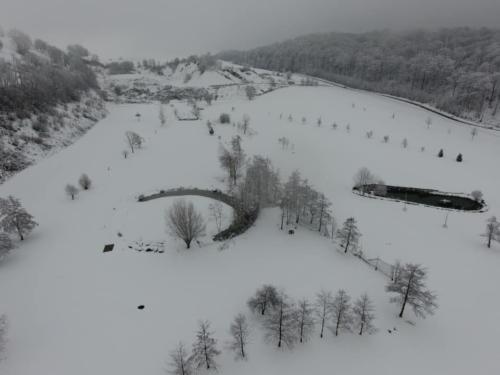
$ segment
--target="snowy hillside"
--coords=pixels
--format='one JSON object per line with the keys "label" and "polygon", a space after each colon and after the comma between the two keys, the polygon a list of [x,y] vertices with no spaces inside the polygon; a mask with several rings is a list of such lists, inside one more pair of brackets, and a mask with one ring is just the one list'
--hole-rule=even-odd
{"label": "snowy hillside", "polygon": [[220,61],[209,69],[202,71],[197,64],[188,62],[179,63],[174,69],[168,66],[164,67],[160,72],[154,72],[143,67],[136,68],[134,73],[126,74],[106,74],[101,77],[101,85],[108,94],[109,99],[119,102],[146,102],[154,100],[168,101],[174,99],[185,99],[194,95],[205,96],[209,94],[216,98],[231,98],[237,95],[242,97],[246,96],[245,87],[250,84],[256,88],[256,95],[271,91],[276,88],[300,83],[299,77],[295,75],[287,78],[285,74],[258,69],[249,68],[226,62]]}
{"label": "snowy hillside", "polygon": [[67,53],[37,38],[34,43],[29,36],[18,30],[11,30],[4,34],[0,31],[0,183],[12,175],[44,157],[72,143],[106,114],[103,100],[99,94],[95,76],[88,63],[88,52],[81,46],[68,46]]}
{"label": "snowy hillside", "polygon": [[[5,362],[0,362],[0,373],[8,375],[164,374],[169,365],[168,353],[182,340],[190,350],[200,318],[209,320],[222,353],[217,360],[220,374],[368,374],[497,374],[500,368],[496,345],[499,335],[497,286],[500,282],[500,244],[486,248],[483,234],[487,217],[500,212],[500,180],[495,172],[500,158],[500,134],[483,128],[471,137],[471,127],[382,96],[335,87],[294,87],[279,89],[250,101],[243,95],[229,95],[203,107],[199,121],[177,121],[174,106],[164,105],[165,125],[160,126],[159,103],[109,104],[109,114],[73,145],[27,169],[0,186],[0,197],[17,196],[40,224],[33,233],[0,263],[0,313],[6,314],[9,323]],[[384,289],[389,279],[358,259],[338,250],[338,243],[300,226],[293,236],[280,229],[280,209],[264,208],[251,230],[223,244],[211,241],[216,225],[209,215],[209,198],[188,197],[208,222],[207,235],[189,251],[165,229],[164,215],[176,198],[137,202],[139,195],[182,186],[226,191],[219,159],[221,145],[227,147],[232,137],[239,134],[246,154],[269,157],[285,180],[295,168],[332,202],[333,214],[339,224],[354,215],[362,235],[362,250],[367,257],[385,260],[422,263],[429,270],[428,286],[438,294],[439,310],[425,320],[416,318],[409,309],[403,320]],[[265,282],[283,289],[294,299],[306,297],[312,301],[322,288],[334,292],[343,287],[354,299],[366,291],[375,302],[377,334],[361,336],[343,332],[336,338],[329,330],[321,340],[317,329],[308,343],[298,344],[291,350],[279,350],[265,340],[260,318],[250,313],[245,302]],[[404,210],[401,203],[366,198],[352,193],[353,175],[364,165],[390,184],[438,189],[445,192],[467,193],[480,188],[490,209],[485,213],[448,212],[447,229],[442,226],[448,211],[413,205]],[[160,76],[139,73],[106,78],[109,86],[140,87],[156,92],[175,82],[183,88],[181,71]],[[239,311],[248,316],[251,332],[247,361],[236,361],[226,348],[231,320]],[[194,73],[190,81],[192,86],[238,84],[244,83],[218,72]],[[90,191],[80,191],[74,202],[64,192],[65,184],[75,183],[83,172],[94,180]],[[126,131],[134,131],[144,138],[143,148],[124,154]],[[164,253],[137,251],[139,244],[161,244]],[[249,131],[244,135],[239,126],[245,114],[250,116]],[[224,227],[230,221],[231,209],[224,205]],[[220,113],[230,114],[229,124],[219,123]],[[205,124],[209,120],[216,133],[211,137]],[[106,244],[115,244],[113,251],[102,253]],[[458,153],[463,153],[463,163],[454,161]],[[277,140],[286,138],[287,148]],[[443,148],[444,158],[435,156]]]}

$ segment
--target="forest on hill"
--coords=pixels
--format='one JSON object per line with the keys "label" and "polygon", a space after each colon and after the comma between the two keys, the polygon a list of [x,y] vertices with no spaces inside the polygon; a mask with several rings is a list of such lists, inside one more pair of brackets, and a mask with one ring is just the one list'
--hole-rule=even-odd
{"label": "forest on hill", "polygon": [[500,30],[461,28],[453,28],[434,31],[421,31],[403,32],[381,31],[358,34],[336,33],[314,34],[246,51],[226,51],[219,54],[219,58],[264,69],[302,73],[341,83],[351,87],[370,90],[402,97],[431,105],[460,117],[484,122],[499,123],[498,117],[500,102]]}

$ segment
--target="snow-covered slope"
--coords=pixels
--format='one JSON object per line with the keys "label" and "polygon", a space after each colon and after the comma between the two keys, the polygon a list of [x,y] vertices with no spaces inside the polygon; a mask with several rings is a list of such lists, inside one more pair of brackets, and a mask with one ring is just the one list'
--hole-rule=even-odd
{"label": "snow-covered slope", "polygon": [[250,85],[255,87],[257,95],[268,92],[276,88],[300,83],[299,75],[294,75],[287,78],[285,74],[240,66],[235,64],[220,61],[209,69],[202,71],[197,64],[186,62],[178,64],[174,70],[167,65],[160,73],[141,67],[136,68],[134,73],[127,74],[101,75],[101,85],[108,94],[108,98],[116,102],[149,102],[153,100],[167,101],[173,99],[183,99],[198,94],[202,96],[207,93],[219,98],[227,98],[237,96],[245,97],[245,86]]}
{"label": "snow-covered slope", "polygon": [[[329,335],[323,341],[317,337],[291,351],[279,351],[264,341],[260,322],[251,318],[252,337],[248,361],[235,362],[227,350],[219,357],[219,374],[369,374],[497,374],[500,368],[496,345],[499,335],[497,286],[500,282],[500,246],[487,249],[481,236],[487,216],[500,212],[500,179],[496,173],[500,152],[499,134],[481,129],[473,140],[468,126],[435,115],[430,129],[426,128],[427,111],[380,96],[333,87],[289,87],[249,100],[238,96],[217,101],[203,110],[201,121],[177,122],[171,106],[165,106],[168,126],[160,127],[157,103],[110,105],[110,114],[73,145],[21,173],[0,186],[0,196],[17,195],[41,224],[34,233],[0,264],[0,313],[7,313],[10,323],[7,359],[0,364],[0,373],[10,375],[164,374],[170,352],[180,339],[191,346],[198,319],[210,319],[221,349],[229,338],[228,327],[235,313],[247,311],[246,300],[262,283],[272,283],[286,290],[293,298],[312,297],[322,288],[334,291],[342,287],[354,297],[365,291],[376,301],[378,333],[364,337],[353,334]],[[353,215],[359,222],[364,253],[387,261],[420,262],[429,269],[429,287],[438,293],[440,307],[435,316],[420,321],[409,314],[405,320],[397,318],[397,306],[390,304],[384,289],[386,278],[353,257],[341,255],[333,242],[303,228],[292,237],[279,230],[279,211],[265,208],[253,229],[231,241],[224,250],[204,237],[202,246],[187,251],[165,231],[163,216],[172,199],[138,203],[135,198],[141,193],[180,186],[223,189],[218,161],[219,144],[228,142],[237,132],[236,126],[216,124],[220,112],[228,112],[236,123],[247,113],[251,118],[252,136],[243,136],[243,146],[248,155],[259,154],[270,157],[284,177],[296,168],[333,202],[333,211],[338,223]],[[432,188],[459,193],[481,188],[491,211],[486,213],[450,213],[446,230],[442,225],[446,212],[426,207],[409,207],[405,213],[399,203],[367,199],[351,193],[353,174],[365,165],[389,184]],[[84,171],[94,180],[94,187],[71,202],[64,194],[64,185],[75,180]],[[133,130],[145,137],[145,147],[124,160],[124,131]],[[164,255],[133,252],[128,246],[138,241],[166,241]],[[204,123],[209,119],[214,123],[216,136],[209,136]],[[206,200],[196,199],[195,203],[208,219]],[[289,150],[282,150],[277,139],[284,136],[290,140]],[[104,244],[116,243],[112,253],[101,253]],[[464,155],[464,163],[454,162],[459,151]],[[440,160],[435,153],[442,147],[446,156]],[[402,139],[408,138],[409,148],[401,148]],[[381,142],[383,135],[390,135],[389,143]],[[364,135],[373,129],[373,140]]]}

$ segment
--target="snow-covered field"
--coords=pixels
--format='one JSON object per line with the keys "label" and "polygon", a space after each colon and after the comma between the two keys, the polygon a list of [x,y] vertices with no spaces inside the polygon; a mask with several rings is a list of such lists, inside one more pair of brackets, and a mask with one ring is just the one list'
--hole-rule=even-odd
{"label": "snow-covered field", "polygon": [[[247,312],[246,300],[262,283],[274,283],[295,298],[312,297],[321,289],[346,289],[354,298],[366,291],[376,302],[378,333],[368,336],[346,334],[321,340],[316,336],[308,343],[282,353],[263,340],[260,324],[251,318],[252,336],[248,362],[235,362],[227,350],[219,357],[220,374],[443,374],[497,374],[500,370],[497,343],[500,336],[498,288],[500,281],[500,244],[487,249],[481,236],[488,216],[500,212],[500,179],[497,172],[500,158],[500,134],[481,129],[473,141],[468,127],[434,115],[430,130],[425,122],[429,112],[380,96],[334,87],[289,87],[249,101],[239,97],[204,108],[200,122],[177,122],[170,106],[165,106],[168,127],[160,127],[157,104],[110,105],[109,114],[74,145],[26,170],[0,186],[0,196],[16,195],[41,224],[34,233],[0,264],[0,312],[8,315],[10,326],[7,359],[0,363],[0,373],[10,375],[163,374],[171,351],[179,340],[192,343],[199,318],[210,320],[221,348],[229,337],[229,325],[236,312]],[[398,307],[389,303],[384,288],[387,279],[353,257],[338,253],[332,241],[300,227],[294,237],[279,230],[279,210],[264,209],[254,227],[222,249],[207,237],[188,251],[165,232],[164,213],[174,198],[137,203],[137,194],[182,186],[223,189],[218,161],[219,142],[228,142],[238,129],[215,122],[221,112],[229,112],[236,123],[247,113],[251,118],[252,136],[243,136],[243,146],[248,155],[259,154],[270,157],[285,178],[295,168],[333,202],[333,210],[338,223],[353,215],[359,221],[364,253],[387,261],[420,262],[429,269],[429,287],[438,293],[440,307],[435,315],[425,320],[397,318]],[[455,193],[482,189],[491,211],[484,213],[450,213],[447,230],[442,227],[445,211],[411,205],[405,213],[399,203],[367,199],[351,193],[353,174],[364,165],[390,184],[432,188]],[[64,185],[75,182],[84,171],[93,179],[94,187],[71,202],[64,194]],[[126,130],[136,131],[146,139],[145,147],[125,160],[121,154]],[[138,241],[166,241],[163,255],[132,251],[127,246]],[[209,199],[193,198],[207,219]],[[284,136],[291,140],[289,150],[282,150],[277,139]],[[216,136],[208,136],[206,119],[214,122]],[[101,253],[106,243],[117,244],[112,253]],[[464,163],[454,162],[459,151],[464,155]],[[442,147],[446,156],[440,160],[435,155]],[[401,148],[403,137],[408,139],[408,149]],[[382,142],[383,135],[391,136],[388,144]],[[364,135],[373,129],[373,140]],[[211,222],[208,233],[215,231]],[[397,326],[397,333],[387,332]]]}

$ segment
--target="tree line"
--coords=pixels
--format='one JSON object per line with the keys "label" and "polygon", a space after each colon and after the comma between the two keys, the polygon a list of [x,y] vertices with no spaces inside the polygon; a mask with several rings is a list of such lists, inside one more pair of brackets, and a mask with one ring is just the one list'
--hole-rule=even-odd
{"label": "tree line", "polygon": [[[31,37],[21,31],[13,29],[5,33],[14,44],[17,55],[13,55],[11,60],[0,59],[0,114],[14,114],[20,118],[29,118],[33,112],[47,112],[57,104],[70,102],[79,100],[81,94],[87,90],[99,88],[96,77],[90,66],[90,60],[96,57],[90,57],[89,51],[80,45],[69,45],[64,51],[40,39],[32,41]],[[0,36],[4,33],[0,30]],[[0,46],[0,50],[6,46]]]}
{"label": "tree line", "polygon": [[315,34],[301,37],[248,51],[229,51],[220,53],[217,57],[239,63],[284,72],[289,71],[303,73],[345,84],[352,87],[361,88],[390,94],[429,104],[458,116],[481,120],[487,115],[497,115],[500,104],[500,30],[461,28],[453,28],[434,31],[422,31],[402,32],[380,31],[358,34],[337,33]]}

